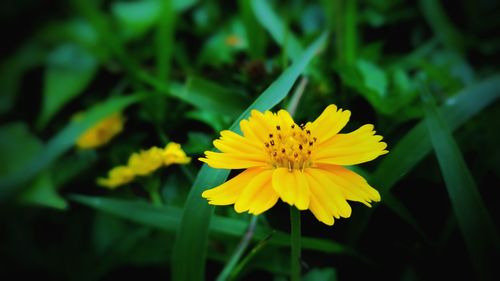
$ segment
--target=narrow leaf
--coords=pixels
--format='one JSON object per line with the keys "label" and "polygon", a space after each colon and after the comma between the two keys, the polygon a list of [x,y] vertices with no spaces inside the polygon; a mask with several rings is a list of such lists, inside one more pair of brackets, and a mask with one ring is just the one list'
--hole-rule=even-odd
{"label": "narrow leaf", "polygon": [[[396,183],[417,165],[431,150],[431,144],[424,119],[412,129],[395,145],[389,148],[391,151],[382,161],[372,177],[373,185],[381,190],[382,202],[385,194],[389,193]],[[495,75],[491,77],[464,89],[455,96],[449,99],[439,110],[445,124],[451,130],[455,130],[487,106],[492,103],[500,97],[500,75]],[[369,209],[366,208],[358,211],[358,217],[363,217],[356,225],[352,225],[351,236],[352,241],[356,241],[367,226],[369,219],[375,208]]]}
{"label": "narrow leaf", "polygon": [[[178,228],[181,222],[182,209],[174,206],[156,206],[144,201],[132,200],[116,199],[104,197],[96,197],[81,195],[71,195],[70,199],[100,211],[102,211],[133,222],[165,231],[171,232],[175,232]],[[216,235],[238,239],[244,234],[248,227],[248,221],[214,215],[209,226],[210,232]],[[355,254],[354,251],[338,243],[329,240],[310,237],[303,237],[303,248],[306,249],[329,253],[344,254]],[[288,233],[278,231],[274,233],[272,238],[268,241],[270,245],[281,247],[290,247],[290,237]],[[259,241],[267,237],[273,231],[269,228],[257,224],[253,240]]]}
{"label": "narrow leaf", "polygon": [[472,260],[478,274],[485,280],[493,279],[496,268],[495,262],[500,256],[500,240],[490,216],[486,209],[478,191],[476,184],[462,156],[459,148],[452,136],[447,125],[445,123],[439,113],[430,94],[424,94],[426,122],[432,145],[436,154],[445,181],[452,207]]}
{"label": "narrow leaf", "polygon": [[252,7],[256,18],[265,29],[269,32],[271,36],[285,51],[287,55],[292,61],[297,58],[302,52],[302,48],[299,42],[295,36],[288,28],[285,24],[273,10],[271,6],[269,1],[261,0],[255,0],[251,1]]}

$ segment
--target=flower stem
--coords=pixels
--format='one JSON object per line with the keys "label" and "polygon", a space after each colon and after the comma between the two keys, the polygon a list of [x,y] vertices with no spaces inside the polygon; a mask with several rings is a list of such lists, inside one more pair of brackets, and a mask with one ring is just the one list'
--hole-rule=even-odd
{"label": "flower stem", "polygon": [[301,250],[301,228],[300,211],[296,207],[292,206],[290,208],[291,232],[291,281],[300,281],[300,275],[301,270],[300,266]]}

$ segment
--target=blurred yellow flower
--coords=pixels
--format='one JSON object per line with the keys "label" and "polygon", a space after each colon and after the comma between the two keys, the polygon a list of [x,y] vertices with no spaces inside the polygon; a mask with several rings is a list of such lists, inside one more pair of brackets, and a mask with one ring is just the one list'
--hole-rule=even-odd
{"label": "blurred yellow flower", "polygon": [[113,189],[121,185],[123,185],[130,182],[134,179],[134,175],[135,176],[133,172],[129,167],[125,166],[118,166],[109,171],[108,176],[107,178],[98,178],[97,182],[99,185]]}
{"label": "blurred yellow flower", "polygon": [[126,166],[119,166],[112,169],[109,173],[107,178],[99,178],[97,182],[102,186],[113,188],[117,186],[125,184],[133,180],[137,176],[145,176],[155,171],[163,166],[168,166],[172,164],[186,164],[190,162],[191,158],[186,156],[179,143],[170,142],[164,149],[156,147],[151,147],[150,149],[141,151],[137,153],[133,153],[129,158]]}
{"label": "blurred yellow flower", "polygon": [[149,149],[138,153],[133,153],[130,157],[128,161],[128,166],[133,170],[135,174],[143,176],[151,173],[159,168],[163,163],[162,154],[163,150],[157,147],[153,147]]}
{"label": "blurred yellow flower", "polygon": [[190,162],[191,158],[186,156],[185,152],[182,150],[180,144],[172,142],[170,142],[165,148],[162,153],[163,163],[163,164],[167,166],[173,164],[186,164]]}
{"label": "blurred yellow flower", "polygon": [[124,120],[123,116],[119,113],[116,113],[98,122],[95,126],[94,126],[81,135],[76,142],[77,147],[84,149],[96,148],[105,144],[109,142],[112,138],[123,130]]}
{"label": "blurred yellow flower", "polygon": [[238,46],[242,43],[241,38],[234,34],[231,34],[225,38],[225,44],[232,47]]}
{"label": "blurred yellow flower", "polygon": [[354,165],[369,161],[387,153],[387,143],[381,142],[382,136],[375,135],[372,125],[365,125],[350,133],[338,133],[347,123],[350,117],[350,111],[339,109],[334,105],[329,105],[315,121],[298,126],[286,110],[280,110],[277,114],[269,111],[262,113],[253,109],[248,120],[241,120],[240,127],[243,135],[228,131],[222,131],[220,139],[214,141],[214,146],[222,152],[205,151],[205,157],[199,159],[214,168],[231,169],[247,169],[238,175],[221,185],[206,191],[201,195],[213,205],[234,205],[235,212],[247,212],[257,215],[271,208],[279,199],[300,210],[310,210],[318,220],[328,225],[333,225],[335,218],[351,216],[351,208],[347,200],[360,202],[368,206],[373,201],[380,201],[380,194],[367,183],[363,177],[343,166]]}

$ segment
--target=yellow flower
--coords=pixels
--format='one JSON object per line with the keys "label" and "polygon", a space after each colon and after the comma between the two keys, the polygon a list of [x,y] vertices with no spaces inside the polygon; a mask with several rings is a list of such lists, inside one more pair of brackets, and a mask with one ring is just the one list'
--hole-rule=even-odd
{"label": "yellow flower", "polygon": [[170,142],[164,149],[156,147],[151,147],[150,149],[141,151],[138,153],[134,153],[130,156],[126,166],[119,166],[112,169],[109,173],[107,178],[99,178],[98,181],[99,185],[112,188],[125,184],[133,180],[137,176],[145,176],[155,171],[162,166],[168,166],[172,164],[186,164],[190,162],[191,158],[186,156],[179,143]]}
{"label": "yellow flower", "polygon": [[85,149],[89,149],[98,147],[109,142],[112,138],[123,130],[124,119],[120,113],[116,113],[98,122],[94,127],[89,129],[84,133],[80,136],[76,143],[79,148]]}
{"label": "yellow flower", "polygon": [[347,200],[360,202],[368,206],[373,201],[380,201],[380,194],[367,183],[363,177],[342,166],[358,164],[372,160],[388,152],[386,143],[381,142],[382,136],[375,135],[374,125],[365,125],[350,133],[338,133],[347,123],[350,117],[350,111],[339,109],[334,105],[329,105],[315,121],[298,126],[286,110],[280,110],[277,114],[269,111],[262,113],[253,109],[248,120],[241,120],[240,125],[242,135],[229,131],[222,131],[220,139],[214,141],[214,146],[222,152],[205,151],[205,158],[199,158],[213,168],[232,169],[247,169],[238,175],[221,185],[203,192],[202,196],[208,199],[211,205],[233,205],[236,212],[248,212],[257,216],[275,205],[279,198],[290,205],[302,210],[309,209],[318,220],[328,225],[333,225],[335,219],[341,217],[348,218],[351,214],[351,208]]}
{"label": "yellow flower", "polygon": [[130,157],[128,161],[128,165],[136,175],[140,175],[143,176],[149,174],[154,171],[158,169],[163,163],[163,157],[162,159],[163,150],[157,147],[153,147],[145,151],[141,151],[140,153],[133,153]]}
{"label": "yellow flower", "polygon": [[165,148],[162,154],[163,162],[163,164],[167,166],[173,164],[186,164],[190,162],[191,158],[186,156],[185,152],[182,150],[180,144],[172,142],[170,142]]}
{"label": "yellow flower", "polygon": [[98,178],[97,183],[98,181],[98,184],[105,187],[112,188],[112,189],[124,184],[131,182],[134,178],[134,176],[135,176],[133,172],[129,167],[125,166],[118,166],[109,171],[108,176],[107,178]]}

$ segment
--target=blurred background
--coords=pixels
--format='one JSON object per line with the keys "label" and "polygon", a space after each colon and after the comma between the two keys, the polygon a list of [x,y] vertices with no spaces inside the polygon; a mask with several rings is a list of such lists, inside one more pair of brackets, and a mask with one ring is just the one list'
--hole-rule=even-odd
{"label": "blurred background", "polygon": [[[355,168],[382,194],[382,201],[370,209],[354,202],[351,218],[337,220],[332,228],[322,224],[308,212],[302,212],[303,253],[302,258],[304,280],[357,280],[365,277],[388,280],[432,280],[436,279],[493,280],[496,275],[495,260],[500,260],[499,227],[500,138],[499,121],[500,74],[500,3],[494,0],[420,1],[386,0],[279,1],[249,0],[227,1],[176,0],[74,0],[9,0],[0,2],[0,30],[4,36],[0,56],[0,278],[4,280],[30,278],[41,280],[114,280],[129,278],[170,280],[176,260],[189,260],[191,252],[173,252],[177,232],[193,239],[208,239],[206,268],[191,266],[208,280],[215,280],[226,266],[249,223],[251,216],[236,214],[231,207],[216,207],[207,236],[196,231],[203,221],[192,220],[191,233],[179,229],[183,210],[198,206],[185,203],[201,165],[197,158],[210,149],[220,130],[226,129],[276,80],[282,87],[274,90],[269,107],[280,102],[287,86],[294,88],[276,108],[286,108],[295,97],[300,98],[294,118],[300,122],[314,120],[326,106],[333,103],[353,113],[346,132],[365,124],[372,124],[389,145],[390,154]],[[232,277],[241,280],[287,280],[289,272],[289,223],[287,206],[281,202],[258,219],[255,235]],[[97,179],[106,177],[113,167],[126,164],[130,154],[156,146],[163,148],[170,142],[179,143],[192,162],[165,165],[146,175],[112,189],[97,185]],[[279,75],[295,68],[298,62],[304,62],[308,51],[316,55],[297,79]],[[102,121],[116,113],[119,121]],[[88,140],[80,140],[86,132]]]}

